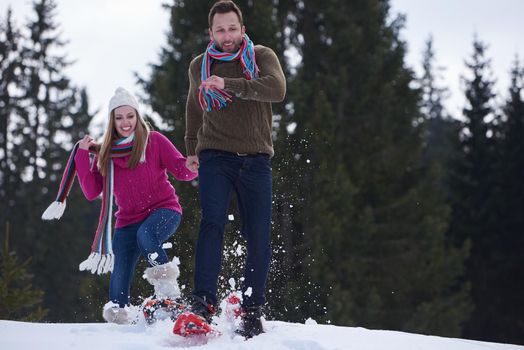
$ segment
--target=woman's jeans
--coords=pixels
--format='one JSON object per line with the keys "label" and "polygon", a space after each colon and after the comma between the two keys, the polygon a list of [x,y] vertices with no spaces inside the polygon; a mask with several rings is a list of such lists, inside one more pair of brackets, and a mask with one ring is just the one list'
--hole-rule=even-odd
{"label": "woman's jeans", "polygon": [[221,267],[224,232],[231,196],[234,191],[237,197],[241,223],[241,231],[247,242],[247,252],[242,289],[244,298],[243,307],[260,306],[265,303],[265,290],[271,255],[270,234],[271,226],[272,188],[272,172],[269,155],[263,154],[244,155],[214,150],[203,150],[199,156],[199,192],[202,215],[198,240],[196,249],[195,268],[195,287],[193,294],[198,296],[213,304],[217,304],[217,282]]}
{"label": "woman's jeans", "polygon": [[123,307],[130,304],[130,290],[133,279],[136,266],[141,255],[145,257],[151,266],[161,265],[170,261],[161,245],[174,234],[181,220],[181,215],[176,211],[162,208],[154,211],[146,219],[141,222],[129,225],[115,230],[113,241],[113,249],[115,256],[114,267],[110,279],[109,300]]}

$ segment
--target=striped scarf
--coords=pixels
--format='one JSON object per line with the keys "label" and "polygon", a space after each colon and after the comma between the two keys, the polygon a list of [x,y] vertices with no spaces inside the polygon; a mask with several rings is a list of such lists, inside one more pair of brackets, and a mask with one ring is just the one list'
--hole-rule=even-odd
{"label": "striped scarf", "polygon": [[[256,63],[254,47],[253,43],[245,33],[242,38],[242,43],[238,52],[234,53],[229,53],[218,51],[215,46],[215,42],[211,41],[208,45],[203,57],[201,73],[201,81],[205,81],[211,74],[211,67],[214,59],[224,61],[233,61],[239,58],[245,75],[248,80],[258,78],[259,73],[259,69]],[[218,110],[226,106],[228,102],[231,102],[231,95],[225,91],[221,89],[212,88],[207,91],[202,87],[200,87],[199,96],[199,101],[201,106],[204,111]]]}
{"label": "striped scarf", "polygon": [[[116,157],[122,157],[130,155],[132,150],[133,144],[134,134],[128,137],[116,140],[111,149],[107,173],[104,179],[103,188],[102,205],[99,218],[99,222],[91,249],[91,253],[86,260],[82,262],[79,266],[80,271],[88,270],[92,273],[102,274],[113,271],[114,261],[114,255],[112,249],[112,217],[114,178],[114,166],[111,158]],[[42,215],[43,220],[59,219],[64,213],[67,199],[76,175],[76,168],[74,159],[79,146],[79,141],[73,148],[65,168],[56,199],[45,211]],[[145,151],[141,158],[141,162],[145,161]],[[98,153],[94,150],[90,149],[90,153]]]}

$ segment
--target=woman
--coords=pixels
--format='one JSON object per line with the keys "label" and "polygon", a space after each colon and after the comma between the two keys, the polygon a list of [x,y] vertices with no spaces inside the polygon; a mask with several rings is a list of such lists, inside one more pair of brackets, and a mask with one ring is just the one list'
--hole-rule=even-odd
{"label": "woman", "polygon": [[[180,223],[182,211],[175,190],[168,180],[168,171],[178,180],[187,181],[194,179],[197,175],[185,166],[186,160],[170,141],[160,133],[151,131],[140,115],[138,104],[133,96],[122,88],[118,88],[109,103],[109,122],[101,145],[97,145],[90,136],[85,136],[77,145],[71,157],[75,161],[70,167],[75,168],[83,193],[88,200],[95,200],[103,191],[102,211],[91,255],[80,266],[80,270],[102,273],[112,271],[110,280],[109,297],[110,301],[104,306],[103,316],[106,321],[122,324],[133,322],[133,317],[130,313],[130,290],[136,265],[141,255],[146,258],[150,266],[144,273],[144,277],[154,286],[156,299],[176,298],[181,295],[176,280],[179,274],[177,258],[170,262],[161,244],[172,236]],[[117,207],[114,238],[110,239],[111,221],[112,193],[115,198]],[[90,152],[96,154],[92,166],[90,160]],[[50,218],[44,213],[43,218]]]}

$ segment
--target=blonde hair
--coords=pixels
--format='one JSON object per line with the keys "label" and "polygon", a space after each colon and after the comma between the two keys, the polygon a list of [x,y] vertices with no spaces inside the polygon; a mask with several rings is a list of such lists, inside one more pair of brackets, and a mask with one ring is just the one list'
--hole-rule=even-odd
{"label": "blonde hair", "polygon": [[[137,122],[134,134],[133,146],[128,164],[128,168],[132,169],[136,167],[140,161],[142,155],[145,151],[146,145],[151,128],[149,124],[145,122],[138,112],[138,111],[134,109],[137,118]],[[108,161],[111,155],[111,149],[114,143],[119,137],[116,131],[115,124],[115,115],[113,110],[110,114],[109,122],[104,135],[103,140],[98,153],[98,159],[97,166],[102,176],[106,176],[108,171]]]}

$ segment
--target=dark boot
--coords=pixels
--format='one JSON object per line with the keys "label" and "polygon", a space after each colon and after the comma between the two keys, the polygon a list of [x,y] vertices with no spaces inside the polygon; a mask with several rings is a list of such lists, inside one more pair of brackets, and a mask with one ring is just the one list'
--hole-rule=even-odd
{"label": "dark boot", "polygon": [[237,331],[237,333],[243,336],[247,339],[251,338],[260,334],[264,332],[261,319],[262,315],[262,308],[259,306],[253,306],[251,307],[242,308],[241,321],[240,327]]}
{"label": "dark boot", "polygon": [[190,311],[195,314],[201,317],[209,324],[211,324],[212,318],[216,312],[216,307],[212,304],[207,301],[205,297],[200,297],[192,294],[191,299]]}

